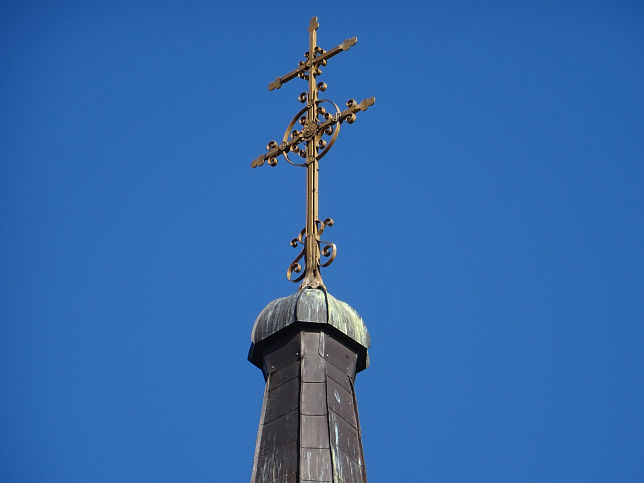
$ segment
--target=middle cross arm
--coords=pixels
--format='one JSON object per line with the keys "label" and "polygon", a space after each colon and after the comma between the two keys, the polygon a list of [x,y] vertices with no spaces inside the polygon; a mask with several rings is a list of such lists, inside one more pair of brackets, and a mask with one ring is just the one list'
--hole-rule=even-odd
{"label": "middle cross arm", "polygon": [[359,103],[353,100],[349,100],[347,103],[348,108],[341,112],[331,116],[318,126],[317,132],[319,133],[324,131],[328,127],[338,122],[342,122],[346,121],[350,123],[353,123],[355,119],[355,114],[361,111],[366,111],[369,107],[375,103],[375,97],[369,97],[371,98],[364,99]]}
{"label": "middle cross arm", "polygon": [[272,141],[268,144],[266,153],[262,154],[252,161],[251,166],[253,168],[262,166],[267,159],[270,166],[274,166],[277,165],[277,157],[290,151],[292,147],[303,141],[304,139],[303,135],[299,133],[299,135],[281,143],[279,145],[274,141]]}
{"label": "middle cross arm", "polygon": [[[252,161],[251,166],[253,168],[262,166],[268,159],[268,164],[272,166],[277,166],[277,156],[288,154],[291,151],[297,151],[297,145],[308,139],[304,132],[293,131],[291,138],[279,144],[275,141],[269,142],[267,146],[267,152],[262,154]],[[318,124],[314,131],[319,136],[323,134],[328,128],[335,124],[339,125],[345,121],[351,124],[355,121],[357,112],[365,111],[375,103],[375,97],[370,97],[363,100],[359,103],[352,99],[347,102],[347,110],[339,111],[334,115],[326,114],[326,120]],[[320,155],[320,159],[329,150],[335,141],[337,135],[337,131],[327,148]]]}

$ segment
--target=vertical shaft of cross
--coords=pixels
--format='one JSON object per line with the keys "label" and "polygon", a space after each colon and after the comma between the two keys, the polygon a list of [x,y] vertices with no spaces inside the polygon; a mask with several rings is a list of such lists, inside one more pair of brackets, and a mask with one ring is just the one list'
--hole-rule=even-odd
{"label": "vertical shaft of cross", "polygon": [[318,175],[317,142],[319,137],[316,132],[317,122],[317,95],[316,74],[317,66],[314,62],[317,46],[317,18],[313,17],[309,26],[308,77],[309,85],[307,101],[308,105],[307,125],[313,130],[307,142],[306,150],[307,176],[306,231],[305,249],[306,261],[305,276],[301,287],[316,288],[320,286],[324,286],[319,273],[319,261],[320,257],[317,236],[318,202]]}

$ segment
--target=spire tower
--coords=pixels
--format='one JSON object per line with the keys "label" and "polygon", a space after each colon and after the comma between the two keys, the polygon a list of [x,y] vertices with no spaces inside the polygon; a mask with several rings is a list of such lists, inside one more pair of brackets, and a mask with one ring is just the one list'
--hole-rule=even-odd
{"label": "spire tower", "polygon": [[[301,283],[295,294],[272,301],[259,314],[252,330],[248,360],[261,369],[265,380],[265,390],[252,472],[251,483],[331,482],[344,483],[366,483],[366,472],[354,385],[356,373],[368,367],[369,334],[362,319],[352,307],[329,294],[321,276],[321,269],[331,264],[335,258],[337,249],[334,243],[321,239],[325,229],[333,225],[332,218],[318,219],[318,164],[334,144],[343,122],[353,123],[358,112],[365,110],[376,102],[372,96],[359,103],[350,99],[343,111],[333,102],[318,96],[327,89],[326,83],[317,81],[329,59],[355,45],[358,40],[353,36],[328,52],[317,45],[318,19],[313,16],[309,26],[309,49],[296,69],[270,82],[269,90],[276,90],[296,76],[308,82],[308,89],[297,97],[305,105],[288,124],[281,142],[269,141],[266,152],[250,163],[253,168],[264,165],[277,166],[279,155],[292,165],[306,168],[306,225],[291,242],[292,247],[302,246],[301,251],[287,269],[287,279]],[[295,162],[289,158],[289,153],[300,157],[303,161]]]}

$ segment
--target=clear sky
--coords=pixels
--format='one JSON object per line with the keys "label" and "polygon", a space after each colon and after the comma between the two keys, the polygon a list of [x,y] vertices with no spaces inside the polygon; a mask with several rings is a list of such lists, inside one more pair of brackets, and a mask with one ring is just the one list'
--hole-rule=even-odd
{"label": "clear sky", "polygon": [[306,49],[309,17],[320,17],[319,42],[326,49],[357,35],[358,45],[331,60],[321,78],[330,86],[325,94],[338,103],[375,95],[376,104],[342,129],[339,140],[320,165],[320,216],[336,219],[325,235],[339,246],[336,262],[323,273],[330,292],[359,310],[372,334],[371,367],[357,377],[357,390],[369,483],[416,482],[642,483],[644,475],[644,5],[635,1],[243,2],[135,1],[3,2],[0,11],[0,171],[2,268],[0,310],[0,481],[64,483],[135,482],[243,482],[249,480],[263,389],[261,372],[246,361],[252,323],[266,302],[297,290],[284,274],[296,251],[287,244],[304,225],[304,170],[285,164],[252,170],[249,163],[286,128],[306,83],[297,79],[269,93],[267,83],[295,67]]}

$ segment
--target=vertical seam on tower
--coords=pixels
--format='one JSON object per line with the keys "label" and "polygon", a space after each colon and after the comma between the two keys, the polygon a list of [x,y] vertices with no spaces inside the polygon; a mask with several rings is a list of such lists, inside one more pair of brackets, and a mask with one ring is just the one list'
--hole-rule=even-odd
{"label": "vertical seam on tower", "polygon": [[[336,463],[334,458],[334,454],[332,446],[331,431],[330,410],[328,402],[328,380],[329,376],[327,370],[327,366],[328,362],[324,354],[321,355],[324,361],[324,372],[325,376],[324,389],[324,399],[326,410],[327,432],[328,434],[329,452],[331,464],[331,473],[332,481],[336,483]],[[328,292],[323,290],[326,308],[326,325],[324,329],[328,330],[330,319],[330,314],[331,308],[329,305]],[[321,337],[326,337],[326,331],[323,336],[321,332]],[[326,352],[326,346],[324,352]]]}
{"label": "vertical seam on tower", "polygon": [[366,465],[364,456],[364,452],[362,440],[361,427],[359,418],[356,393],[354,384],[351,378],[347,374],[352,391],[352,395],[354,407],[354,412],[356,420],[358,439],[359,444],[360,448],[361,470],[363,478],[364,483],[367,483],[366,469]]}
{"label": "vertical seam on tower", "polygon": [[[299,358],[300,364],[299,383],[298,406],[298,436],[297,447],[296,483],[301,480],[301,473],[300,469],[301,465],[302,451],[301,445],[302,437],[302,416],[303,372],[303,344],[302,331],[299,332],[300,341]],[[296,310],[294,317],[297,312],[297,301],[299,301],[299,295],[295,305]]]}

